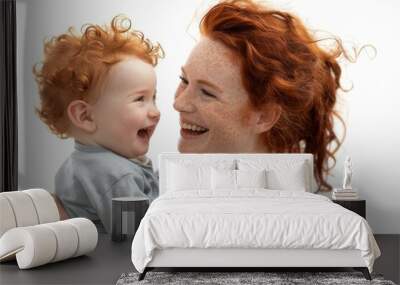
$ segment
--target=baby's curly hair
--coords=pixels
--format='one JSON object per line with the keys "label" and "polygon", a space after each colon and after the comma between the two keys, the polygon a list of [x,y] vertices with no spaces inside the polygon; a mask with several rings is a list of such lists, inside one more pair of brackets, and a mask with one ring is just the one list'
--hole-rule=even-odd
{"label": "baby's curly hair", "polygon": [[49,127],[52,132],[61,138],[67,138],[70,124],[66,111],[69,104],[74,100],[84,100],[88,102],[96,98],[95,90],[98,83],[107,73],[112,65],[120,61],[126,56],[135,56],[150,64],[155,66],[160,58],[164,58],[164,52],[159,44],[152,44],[150,40],[144,37],[142,32],[132,29],[132,23],[130,19],[121,15],[113,17],[110,26],[103,26],[88,24],[81,27],[82,34],[75,33],[73,27],[69,28],[67,33],[52,38],[44,43],[44,58],[41,68],[34,66],[33,70],[39,89],[41,105],[36,111],[41,120]]}

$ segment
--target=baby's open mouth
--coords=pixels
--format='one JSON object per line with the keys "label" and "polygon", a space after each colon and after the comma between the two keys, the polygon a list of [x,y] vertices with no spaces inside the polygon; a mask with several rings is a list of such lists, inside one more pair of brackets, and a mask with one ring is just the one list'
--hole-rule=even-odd
{"label": "baby's open mouth", "polygon": [[210,130],[206,128],[195,124],[189,123],[181,123],[181,132],[182,136],[196,136],[201,135],[209,131]]}
{"label": "baby's open mouth", "polygon": [[140,138],[147,139],[147,140],[150,139],[150,138],[153,133],[155,129],[155,125],[153,125],[145,128],[139,129],[138,133],[137,133]]}

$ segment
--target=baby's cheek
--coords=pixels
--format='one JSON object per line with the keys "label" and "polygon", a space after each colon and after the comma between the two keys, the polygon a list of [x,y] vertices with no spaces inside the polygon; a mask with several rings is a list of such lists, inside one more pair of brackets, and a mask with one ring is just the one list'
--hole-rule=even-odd
{"label": "baby's cheek", "polygon": [[144,119],[139,112],[128,112],[121,114],[121,124],[130,129],[134,128],[138,128],[139,126],[143,124]]}

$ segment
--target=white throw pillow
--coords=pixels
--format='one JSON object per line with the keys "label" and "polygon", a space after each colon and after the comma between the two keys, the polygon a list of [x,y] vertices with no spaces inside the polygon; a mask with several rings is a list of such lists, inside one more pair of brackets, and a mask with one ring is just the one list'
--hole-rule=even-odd
{"label": "white throw pillow", "polygon": [[308,166],[304,163],[300,163],[294,164],[289,168],[275,169],[268,170],[267,173],[268,188],[274,190],[280,190],[301,191],[307,191],[307,185],[308,185],[306,177],[306,171],[305,167]]}
{"label": "white throw pillow", "polygon": [[211,190],[211,168],[220,169],[234,169],[235,165],[235,161],[231,160],[222,160],[210,161],[206,159],[195,161],[184,159],[176,159],[178,160],[168,161],[166,165],[166,190],[169,191],[201,190]]}
{"label": "white throw pillow", "polygon": [[305,160],[282,159],[276,158],[268,160],[256,159],[238,159],[238,169],[252,171],[265,169],[266,171],[267,188],[273,190],[307,191],[309,183],[307,174],[309,173],[308,165]]}
{"label": "white throw pillow", "polygon": [[211,171],[211,189],[214,190],[236,190],[236,170],[226,169],[220,169],[212,168]]}
{"label": "white throw pillow", "polygon": [[168,167],[167,186],[167,191],[183,191],[187,190],[210,189],[210,175],[211,167],[202,166],[186,165],[181,164],[169,163]]}
{"label": "white throw pillow", "polygon": [[267,188],[267,173],[265,169],[261,169],[263,170],[236,170],[236,175],[237,187],[238,189],[243,188]]}
{"label": "white throw pillow", "polygon": [[212,168],[211,173],[211,186],[212,190],[238,190],[242,188],[267,188],[267,181],[266,170],[238,170],[222,169],[218,169]]}

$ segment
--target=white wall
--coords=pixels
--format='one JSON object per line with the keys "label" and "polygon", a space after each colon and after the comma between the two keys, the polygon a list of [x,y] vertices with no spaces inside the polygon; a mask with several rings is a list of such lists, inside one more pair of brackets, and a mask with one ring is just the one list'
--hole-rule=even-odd
{"label": "white wall", "polygon": [[[360,190],[361,197],[367,199],[367,218],[375,233],[400,233],[400,188],[397,180],[400,176],[399,160],[400,132],[400,102],[398,89],[398,66],[400,62],[397,49],[400,45],[399,28],[400,1],[335,1],[277,0],[268,2],[275,6],[297,13],[310,28],[327,31],[342,38],[346,43],[373,44],[378,52],[376,58],[371,60],[366,53],[362,54],[356,64],[344,64],[343,82],[346,87],[355,86],[351,91],[342,95],[338,106],[347,124],[347,136],[344,144],[337,155],[337,163],[329,180],[335,186],[341,185],[344,156],[351,155],[354,163],[354,186]],[[71,24],[77,28],[86,23],[108,24],[114,15],[124,13],[133,19],[134,26],[152,40],[160,42],[167,54],[157,67],[158,83],[158,103],[162,114],[160,123],[152,139],[149,155],[156,162],[158,153],[177,150],[176,146],[179,134],[178,115],[172,108],[173,97],[178,81],[179,71],[192,47],[197,33],[197,22],[192,23],[193,18],[198,19],[210,1],[160,0],[120,0],[116,1],[96,0],[17,0],[18,34],[19,156],[19,188],[42,187],[53,191],[53,178],[58,168],[73,149],[72,140],[61,140],[51,134],[34,113],[34,108],[39,102],[36,85],[32,75],[32,65],[42,60],[42,43],[44,38],[63,33]]]}

